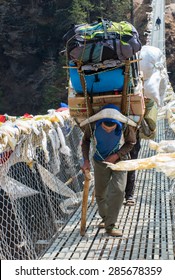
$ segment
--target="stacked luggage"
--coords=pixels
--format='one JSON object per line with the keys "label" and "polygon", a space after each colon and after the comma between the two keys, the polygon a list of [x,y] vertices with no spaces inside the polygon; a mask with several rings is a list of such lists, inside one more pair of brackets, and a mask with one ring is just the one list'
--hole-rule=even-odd
{"label": "stacked luggage", "polygon": [[141,45],[138,33],[134,26],[126,21],[122,21],[118,23],[110,21],[106,19],[100,19],[96,22],[89,24],[75,25],[64,35],[65,49],[65,53],[67,57],[67,66],[69,74],[69,90],[68,103],[71,116],[75,118],[78,123],[97,112],[106,104],[112,103],[120,107],[123,114],[127,115],[132,118],[137,122],[140,122],[144,114],[144,104],[142,80],[139,74],[138,65],[137,52],[141,49]]}

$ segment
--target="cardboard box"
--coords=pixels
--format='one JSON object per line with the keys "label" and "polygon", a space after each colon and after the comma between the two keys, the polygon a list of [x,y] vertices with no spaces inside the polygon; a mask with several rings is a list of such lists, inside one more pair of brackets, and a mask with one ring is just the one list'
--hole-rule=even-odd
{"label": "cardboard box", "polygon": [[[69,96],[68,99],[68,103],[71,117],[76,117],[87,118],[88,116],[88,112],[86,104],[87,104],[86,100],[84,96]],[[145,106],[144,99],[142,94],[130,94],[128,95],[127,96],[127,112],[129,112],[125,115],[130,115],[143,116],[145,112]],[[92,106],[94,113],[96,113],[105,105],[110,104],[114,104],[121,108],[122,95],[102,95],[100,96],[93,96],[92,105]]]}

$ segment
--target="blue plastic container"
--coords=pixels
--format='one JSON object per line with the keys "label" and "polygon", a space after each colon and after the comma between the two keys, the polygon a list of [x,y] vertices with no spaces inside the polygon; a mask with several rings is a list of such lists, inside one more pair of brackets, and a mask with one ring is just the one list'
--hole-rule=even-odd
{"label": "blue plastic container", "polygon": [[[117,90],[120,91],[123,89],[124,81],[124,72],[122,68],[119,68],[115,69],[109,69],[101,72],[97,72],[94,74],[85,74],[85,79],[87,87],[87,92],[90,94],[96,94],[111,91]],[[80,79],[80,76],[76,68],[69,68],[70,73],[70,77],[72,85],[76,93],[83,93],[83,90]]]}

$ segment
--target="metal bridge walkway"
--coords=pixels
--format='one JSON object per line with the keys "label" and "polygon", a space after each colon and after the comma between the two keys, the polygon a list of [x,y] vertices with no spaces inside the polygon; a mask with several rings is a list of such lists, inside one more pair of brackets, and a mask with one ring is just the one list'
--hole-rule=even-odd
{"label": "metal bridge walkway", "polygon": [[[104,229],[98,229],[97,225],[100,221],[97,210],[96,202],[90,206],[90,199],[87,215],[87,227],[86,234],[83,238],[80,233],[81,206],[75,213],[54,241],[42,258],[50,260],[62,259],[73,260],[71,259],[92,260],[139,260],[137,259],[156,260],[160,259],[167,260],[171,260],[175,259],[173,249],[173,227],[174,223],[172,202],[170,194],[170,190],[172,182],[162,173],[157,172],[153,169],[151,170],[142,170],[137,172],[135,193],[136,205],[131,207],[123,205],[118,220],[118,226],[123,232],[123,238],[116,238],[107,236]],[[165,121],[158,121],[157,142],[173,137],[171,133],[166,133],[168,128],[165,127]],[[139,156],[141,158],[149,157],[153,155],[155,151],[151,151],[148,146],[148,141],[142,141],[142,147]]]}

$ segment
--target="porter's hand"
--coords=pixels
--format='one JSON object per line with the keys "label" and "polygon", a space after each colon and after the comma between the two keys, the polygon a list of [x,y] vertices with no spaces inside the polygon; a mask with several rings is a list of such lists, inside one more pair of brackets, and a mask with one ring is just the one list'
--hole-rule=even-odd
{"label": "porter's hand", "polygon": [[105,157],[105,162],[113,163],[114,164],[119,158],[118,154],[111,154],[113,155],[109,155],[106,159]]}
{"label": "porter's hand", "polygon": [[85,170],[89,170],[90,172],[90,161],[88,160],[84,160],[84,162],[82,166],[81,167],[81,168],[83,172],[84,174],[85,172]]}

